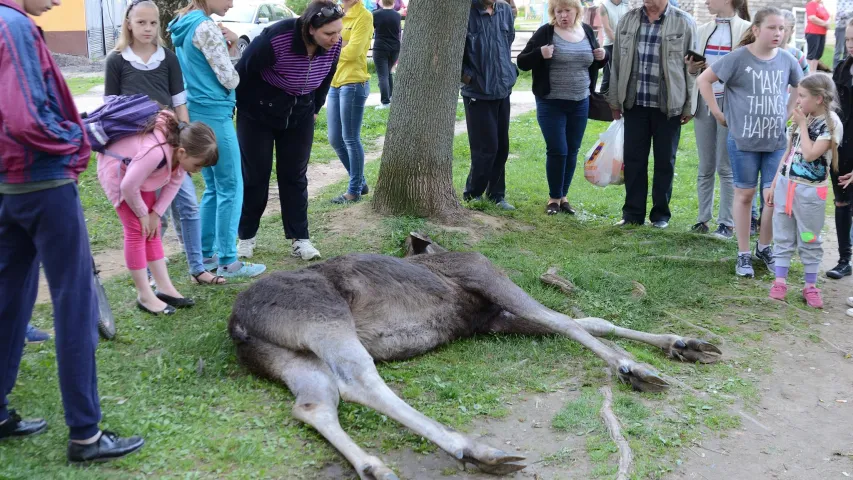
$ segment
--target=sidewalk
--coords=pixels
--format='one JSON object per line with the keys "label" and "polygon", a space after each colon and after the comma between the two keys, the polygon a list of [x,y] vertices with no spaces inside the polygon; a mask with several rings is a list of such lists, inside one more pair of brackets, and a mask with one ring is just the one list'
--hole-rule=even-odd
{"label": "sidewalk", "polygon": [[[103,105],[103,98],[104,86],[100,85],[94,87],[84,94],[80,95],[74,96],[75,103],[79,112],[90,112]],[[530,104],[535,103],[535,97],[531,91],[521,91],[517,92],[513,92],[510,99],[511,104]],[[380,105],[380,95],[378,91],[378,87],[375,87],[376,92],[370,94],[365,105],[371,107]]]}

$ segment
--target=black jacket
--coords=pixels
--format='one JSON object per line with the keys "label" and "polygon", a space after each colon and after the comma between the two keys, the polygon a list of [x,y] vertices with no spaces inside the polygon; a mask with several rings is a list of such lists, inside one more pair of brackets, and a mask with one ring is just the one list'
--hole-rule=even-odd
{"label": "black jacket", "polygon": [[[240,82],[236,90],[236,101],[238,110],[256,121],[265,122],[284,128],[294,127],[303,120],[310,119],[320,111],[325,102],[333,78],[335,74],[341,48],[340,43],[328,51],[318,46],[313,59],[309,61],[306,45],[301,34],[302,23],[300,18],[281,20],[270,27],[265,28],[261,34],[253,40],[242,56],[235,68],[240,76]],[[297,57],[285,59],[288,66],[287,76],[307,84],[309,74],[312,78],[324,69],[328,69],[323,79],[316,88],[297,95],[289,93],[267,82],[262,76],[263,72],[268,69],[275,69],[277,63],[283,59],[279,58],[273,45],[274,41],[279,48],[283,44],[287,47],[278,53]],[[289,34],[290,40],[284,43]]]}
{"label": "black jacket", "polygon": [[853,76],[850,71],[853,61],[853,57],[848,56],[845,61],[838,65],[834,71],[833,78],[836,88],[841,109],[838,113],[841,121],[844,127],[844,133],[841,145],[839,145],[839,174],[844,174],[853,171],[853,141],[851,141],[852,136],[846,133],[853,131]]}
{"label": "black jacket", "polygon": [[399,51],[401,47],[401,15],[392,9],[383,9],[373,11],[373,21],[375,34],[373,48],[374,51],[378,50],[387,51]]}
{"label": "black jacket", "polygon": [[[524,49],[517,57],[517,64],[520,69],[526,71],[533,70],[533,84],[532,91],[536,97],[545,97],[550,94],[551,88],[549,71],[551,59],[546,59],[542,56],[541,47],[553,43],[554,25],[546,24],[539,28],[530,39]],[[598,70],[604,67],[608,59],[605,51],[605,59],[598,61],[594,60],[589,68],[590,84],[590,92],[593,93],[597,82]],[[588,41],[594,50],[600,47],[592,27],[583,22],[582,26]]]}
{"label": "black jacket", "polygon": [[509,96],[518,76],[517,68],[512,62],[511,47],[515,37],[514,20],[510,4],[503,2],[494,3],[492,16],[486,13],[480,0],[472,0],[463,58],[462,73],[463,83],[468,76],[471,80],[462,87],[461,94],[466,97],[484,100],[499,100]]}

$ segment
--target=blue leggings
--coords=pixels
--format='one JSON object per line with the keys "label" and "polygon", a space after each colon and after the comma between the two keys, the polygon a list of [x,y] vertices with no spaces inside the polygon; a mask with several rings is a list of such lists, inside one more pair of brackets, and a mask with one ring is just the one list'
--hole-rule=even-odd
{"label": "blue leggings", "polygon": [[229,265],[237,260],[236,244],[239,221],[242,209],[243,195],[243,184],[240,151],[235,129],[231,115],[217,115],[201,114],[189,110],[191,121],[200,121],[211,127],[216,135],[219,152],[218,162],[215,166],[202,168],[202,175],[206,185],[200,206],[202,254],[206,259],[218,254],[220,265]]}

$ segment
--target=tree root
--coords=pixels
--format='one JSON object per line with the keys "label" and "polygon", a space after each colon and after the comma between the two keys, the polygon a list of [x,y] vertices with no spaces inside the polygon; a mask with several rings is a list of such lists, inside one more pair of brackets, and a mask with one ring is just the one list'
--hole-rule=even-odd
{"label": "tree root", "polygon": [[687,262],[708,263],[712,264],[723,263],[727,263],[733,261],[733,259],[729,257],[725,257],[717,259],[707,259],[691,257],[682,256],[662,255],[649,255],[651,256],[640,257],[644,259],[655,260],[666,260]]}
{"label": "tree root", "polygon": [[611,438],[618,448],[619,452],[619,463],[617,476],[617,480],[629,480],[633,465],[633,456],[632,451],[628,442],[622,434],[620,424],[612,409],[612,393],[610,385],[611,372],[606,368],[608,380],[607,384],[601,387],[599,391],[604,397],[603,403],[600,411],[600,415],[604,422]]}
{"label": "tree root", "polygon": [[558,287],[564,294],[571,295],[574,291],[576,287],[572,282],[557,274],[559,270],[558,267],[550,267],[547,271],[540,276],[540,281],[546,284]]}

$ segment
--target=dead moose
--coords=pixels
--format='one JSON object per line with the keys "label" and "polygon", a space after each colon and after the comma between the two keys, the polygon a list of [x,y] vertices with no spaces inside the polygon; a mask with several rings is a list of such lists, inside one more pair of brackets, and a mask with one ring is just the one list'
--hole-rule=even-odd
{"label": "dead moose", "polygon": [[609,335],[643,342],[659,347],[672,358],[693,362],[714,363],[722,352],[707,342],[669,334],[657,335],[621,328],[599,318],[574,319],[545,307],[526,294],[484,256],[473,252],[448,252],[421,235],[412,234],[407,241],[409,253],[406,259],[372,254],[349,254],[293,271],[276,272],[256,282],[236,298],[228,329],[237,346],[238,358],[254,373],[286,384],[295,396],[294,417],[313,426],[351,463],[362,479],[398,479],[391,469],[353,442],[339,424],[337,410],[339,399],[360,403],[384,414],[431,441],[457,459],[492,474],[507,474],[526,467],[517,461],[525,459],[478,442],[428,418],[399,398],[382,380],[373,362],[412,358],[454,340],[484,333],[507,333],[537,335],[565,335],[595,352],[619,378],[641,391],[661,391],[669,385],[652,367],[636,362],[594,338]]}

